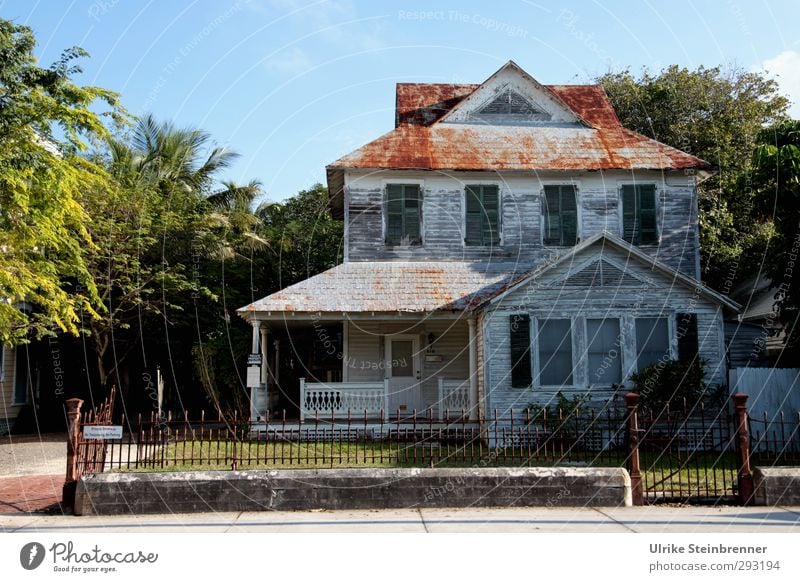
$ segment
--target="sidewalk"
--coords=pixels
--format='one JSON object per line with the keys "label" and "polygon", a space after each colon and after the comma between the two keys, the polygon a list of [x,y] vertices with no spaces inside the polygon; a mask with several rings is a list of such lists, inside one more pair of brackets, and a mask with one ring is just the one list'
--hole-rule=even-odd
{"label": "sidewalk", "polygon": [[0,514],[42,512],[48,510],[58,510],[66,468],[66,435],[58,433],[38,435],[6,435],[0,438]]}
{"label": "sidewalk", "polygon": [[502,532],[659,533],[663,532],[688,533],[800,533],[800,507],[749,508],[733,507],[668,507],[657,506],[630,508],[557,508],[427,509],[297,512],[271,512],[187,514],[107,517],[84,517],[11,514],[0,515],[0,532],[98,533],[155,532],[205,533],[238,532],[303,533],[379,533]]}

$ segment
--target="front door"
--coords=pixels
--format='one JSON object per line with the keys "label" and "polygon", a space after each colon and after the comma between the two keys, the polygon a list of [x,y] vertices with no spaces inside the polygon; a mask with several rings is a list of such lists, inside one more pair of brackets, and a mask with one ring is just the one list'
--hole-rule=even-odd
{"label": "front door", "polygon": [[386,370],[389,381],[389,416],[393,417],[399,412],[401,416],[411,415],[415,409],[420,414],[422,410],[420,382],[419,347],[419,337],[415,335],[398,335],[386,337]]}

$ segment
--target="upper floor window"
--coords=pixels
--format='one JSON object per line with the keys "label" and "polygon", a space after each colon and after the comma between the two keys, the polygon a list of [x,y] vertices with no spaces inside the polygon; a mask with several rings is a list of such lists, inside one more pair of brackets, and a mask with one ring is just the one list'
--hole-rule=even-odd
{"label": "upper floor window", "polygon": [[465,244],[470,245],[491,245],[498,244],[500,240],[500,211],[499,188],[495,185],[468,185],[465,189],[466,206],[465,217],[466,222],[465,229]]}
{"label": "upper floor window", "polygon": [[544,245],[563,246],[573,246],[577,243],[578,235],[577,192],[574,185],[553,185],[544,187],[543,205],[544,227],[543,241]]}
{"label": "upper floor window", "polygon": [[656,216],[656,189],[654,184],[622,185],[622,201],[623,235],[624,240],[636,245],[657,243],[658,239]]}
{"label": "upper floor window", "polygon": [[420,244],[422,240],[421,234],[422,208],[420,193],[420,186],[415,184],[389,184],[386,188],[387,195],[386,212],[386,243],[390,245],[407,245]]}

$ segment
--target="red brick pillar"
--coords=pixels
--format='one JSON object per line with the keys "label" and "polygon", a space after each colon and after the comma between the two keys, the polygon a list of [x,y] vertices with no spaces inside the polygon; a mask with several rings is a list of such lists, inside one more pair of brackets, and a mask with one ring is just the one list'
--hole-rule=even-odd
{"label": "red brick pillar", "polygon": [[752,505],[754,500],[754,483],[750,465],[750,449],[748,416],[746,402],[747,404],[748,394],[738,393],[733,396],[735,406],[737,427],[739,443],[739,458],[738,484],[739,500],[742,505]]}
{"label": "red brick pillar", "polygon": [[628,453],[628,466],[631,482],[632,500],[633,506],[639,506],[644,505],[643,487],[640,469],[638,422],[638,416],[637,412],[639,395],[633,392],[630,392],[625,395],[625,400],[627,412],[627,431]]}
{"label": "red brick pillar", "polygon": [[66,476],[62,491],[62,506],[71,508],[74,504],[77,481],[80,477],[78,465],[78,446],[81,427],[80,426],[80,410],[84,400],[73,398],[65,401],[68,426]]}

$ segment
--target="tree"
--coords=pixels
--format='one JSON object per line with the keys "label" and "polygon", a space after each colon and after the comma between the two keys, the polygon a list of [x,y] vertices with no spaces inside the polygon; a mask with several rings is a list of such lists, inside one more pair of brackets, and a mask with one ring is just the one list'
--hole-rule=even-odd
{"label": "tree", "polygon": [[715,165],[719,171],[698,186],[703,277],[711,286],[729,292],[736,274],[747,275],[754,269],[769,237],[769,224],[750,220],[755,202],[753,189],[747,184],[751,157],[762,128],[784,118],[788,107],[788,99],[778,94],[777,84],[760,73],[741,70],[700,67],[693,71],[673,65],[654,75],[645,69],[638,78],[627,71],[606,74],[596,80],[604,86],[623,126],[694,155]]}
{"label": "tree", "polygon": [[759,144],[753,155],[754,172],[751,180],[757,199],[757,215],[762,221],[771,223],[774,227],[774,234],[764,258],[764,272],[771,280],[775,293],[774,297],[780,320],[786,333],[785,346],[786,353],[795,354],[800,350],[800,330],[797,325],[800,314],[800,208],[800,120],[787,120],[760,131]]}
{"label": "tree", "polygon": [[143,334],[153,334],[161,327],[167,336],[170,328],[180,324],[185,309],[200,295],[214,301],[217,295],[202,281],[197,264],[200,258],[212,256],[226,246],[224,233],[227,229],[226,213],[214,212],[207,195],[215,196],[212,200],[233,199],[258,190],[256,182],[240,189],[236,185],[214,191],[214,177],[231,163],[236,154],[223,148],[209,147],[210,135],[197,129],[179,129],[168,123],[158,123],[151,115],[140,119],[129,139],[110,139],[106,147],[96,154],[96,160],[104,164],[113,181],[100,188],[86,188],[82,201],[92,216],[103,217],[89,227],[94,246],[85,250],[85,260],[104,309],[102,317],[88,319],[84,322],[96,360],[100,384],[119,381],[119,370],[132,350],[143,345]]}
{"label": "tree", "polygon": [[[101,116],[92,111],[99,101],[107,106],[105,113],[116,123],[124,123],[125,115],[115,93],[96,87],[76,85],[70,78],[81,71],[73,62],[87,54],[80,48],[70,48],[49,68],[39,68],[33,55],[36,40],[31,29],[0,19],[0,342],[10,344],[26,342],[31,337],[40,337],[56,329],[77,334],[80,311],[96,316],[96,288],[87,268],[82,250],[93,246],[89,231],[90,217],[79,202],[84,187],[102,188],[107,178],[102,168],[81,157],[89,141],[103,138],[108,133]],[[82,285],[86,292],[78,295],[69,292],[76,285]],[[33,304],[33,313],[19,308],[22,303]]]}

